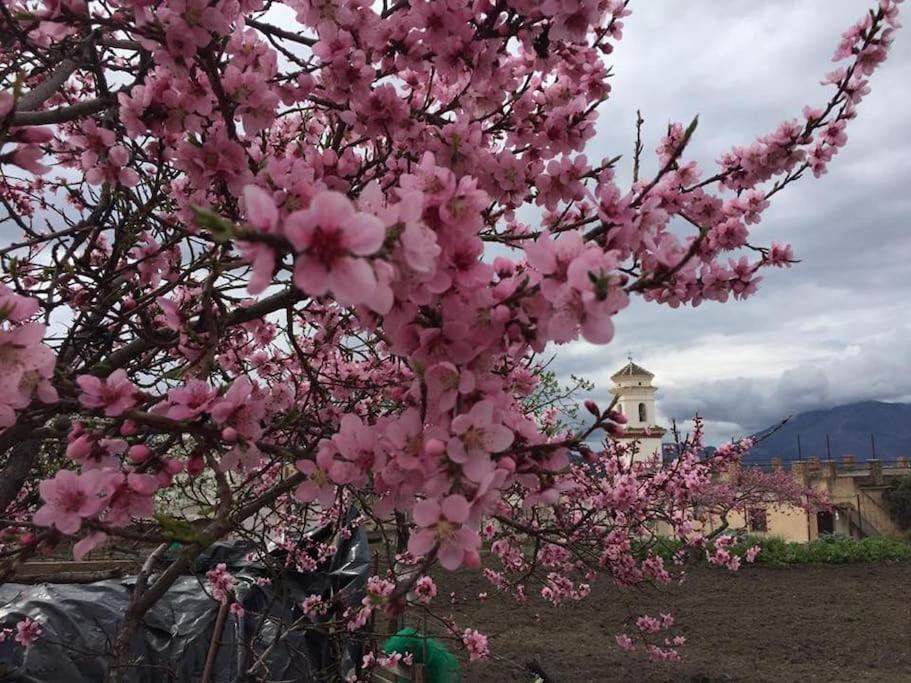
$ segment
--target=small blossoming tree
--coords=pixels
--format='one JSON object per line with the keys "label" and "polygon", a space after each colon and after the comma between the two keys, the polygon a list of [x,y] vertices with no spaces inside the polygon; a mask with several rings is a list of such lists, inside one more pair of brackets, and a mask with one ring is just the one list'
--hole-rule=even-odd
{"label": "small blossoming tree", "polygon": [[[111,681],[126,675],[131,638],[143,616],[210,543],[232,535],[287,547],[289,562],[307,570],[323,560],[332,543],[297,544],[303,529],[325,522],[340,530],[352,505],[389,539],[389,573],[371,579],[362,609],[337,614],[354,631],[380,606],[391,617],[406,608],[432,609],[436,586],[426,575],[433,566],[483,568],[491,582],[521,599],[532,589],[554,603],[586,596],[599,573],[624,586],[670,579],[672,569],[640,544],[663,522],[678,539],[699,549],[709,542],[687,512],[708,496],[718,471],[736,464],[749,444],[728,445],[702,461],[697,438],[670,467],[636,462],[617,444],[589,445],[623,430],[623,417],[606,406],[588,406],[594,421],[584,428],[566,427],[534,401],[546,349],[578,339],[609,344],[617,316],[635,296],[673,307],[752,296],[764,270],[792,264],[789,246],[756,244],[749,233],[777,193],[806,175],[820,176],[846,141],[846,130],[892,40],[900,0],[881,0],[841,37],[820,101],[749,145],[719,152],[718,168],[706,173],[686,156],[697,123],[670,125],[651,164],[637,143],[631,184],[614,175],[619,158],[591,159],[583,152],[610,91],[610,63],[630,10],[625,0],[415,0],[377,3],[362,0],[11,0],[3,3],[0,84],[0,259],[0,509],[3,522],[2,576],[37,553],[72,539],[77,557],[119,537],[163,545],[179,539],[186,549],[156,574],[139,581],[111,651]],[[622,647],[646,646],[654,658],[673,659],[680,640],[668,616],[640,618],[636,637],[617,637]],[[467,625],[448,624],[473,659],[487,656],[488,639]],[[208,577],[225,602],[231,587],[223,568]],[[529,204],[541,207],[534,225],[518,221],[517,210]],[[329,598],[306,605],[307,614],[332,612]],[[736,492],[715,489],[718,505],[736,505]]]}

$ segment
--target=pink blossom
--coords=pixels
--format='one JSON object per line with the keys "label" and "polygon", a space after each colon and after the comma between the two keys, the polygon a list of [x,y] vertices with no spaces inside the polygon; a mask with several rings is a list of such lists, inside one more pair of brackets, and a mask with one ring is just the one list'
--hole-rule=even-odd
{"label": "pink blossom", "polygon": [[489,657],[488,637],[473,629],[465,629],[461,636],[462,642],[469,654],[469,661],[475,661],[484,660]]}
{"label": "pink blossom", "polygon": [[261,421],[265,413],[265,405],[262,399],[253,396],[254,384],[244,376],[234,381],[222,398],[215,401],[209,411],[215,423],[235,428],[240,435],[250,439],[257,439],[262,432]]}
{"label": "pink blossom", "polygon": [[328,472],[317,463],[310,460],[301,460],[296,463],[297,469],[309,477],[297,487],[294,494],[297,499],[306,503],[317,500],[323,508],[329,508],[335,501],[337,489],[330,479]]}
{"label": "pink blossom", "polygon": [[451,427],[453,435],[447,443],[447,454],[451,460],[462,465],[465,474],[474,481],[479,482],[494,468],[489,455],[504,451],[512,444],[514,437],[512,431],[494,419],[494,406],[492,402],[485,400],[476,403],[469,412],[458,415],[452,420]]}
{"label": "pink blossom", "polygon": [[437,594],[438,590],[436,585],[432,578],[428,576],[421,576],[415,584],[414,591],[417,597],[418,601],[424,604],[429,604]]}
{"label": "pink blossom", "polygon": [[435,365],[428,370],[426,374],[427,388],[430,400],[435,402],[439,411],[444,412],[451,410],[455,405],[458,394],[467,394],[475,389],[475,379],[473,373],[467,370],[460,371],[451,363],[443,362]]}
{"label": "pink blossom", "polygon": [[0,322],[5,320],[14,323],[19,323],[31,317],[37,313],[39,309],[38,299],[19,295],[4,285],[0,284]]}
{"label": "pink blossom", "polygon": [[108,536],[103,532],[95,531],[88,534],[81,540],[74,544],[73,549],[73,556],[76,561],[81,561],[89,553],[94,549],[106,543]]}
{"label": "pink blossom", "polygon": [[232,594],[235,583],[235,577],[227,571],[227,565],[224,563],[219,563],[212,569],[207,572],[206,576],[210,584],[213,596],[217,601],[223,604],[227,604]]}
{"label": "pink blossom", "polygon": [[294,276],[294,283],[311,296],[322,296],[328,292],[343,305],[354,305],[367,302],[377,287],[377,279],[370,261],[363,257],[372,255],[382,246],[385,235],[384,225],[376,217],[356,211],[351,201],[339,193],[325,192],[315,196],[309,209],[293,213],[285,220],[284,231],[297,252]]}
{"label": "pink blossom", "polygon": [[125,370],[119,368],[104,379],[91,375],[81,375],[76,379],[81,391],[79,399],[81,404],[90,408],[104,408],[105,415],[115,417],[120,415],[136,406],[137,402],[136,396],[137,388],[128,378]]}
{"label": "pink blossom", "polygon": [[301,609],[306,616],[313,616],[319,614],[324,614],[328,608],[320,595],[310,595],[301,604]]}
{"label": "pink blossom", "polygon": [[135,518],[148,518],[154,515],[153,497],[159,486],[157,476],[132,472],[125,474],[121,472],[109,472],[105,486],[108,496],[107,503],[109,508],[104,517],[104,522],[115,527],[125,527]]}
{"label": "pink blossom", "polygon": [[627,651],[631,651],[635,649],[635,645],[632,639],[626,634],[619,634],[615,636],[615,640],[618,646],[622,649]]}
{"label": "pink blossom", "polygon": [[25,408],[31,401],[34,393],[43,403],[53,403],[58,399],[57,392],[50,383],[53,373],[55,360],[53,352],[42,341],[46,326],[34,323],[27,323],[8,330],[0,328],[0,428],[9,426],[15,422],[15,410]]}
{"label": "pink blossom", "polygon": [[409,552],[418,557],[425,555],[438,545],[438,555],[441,565],[448,570],[455,570],[464,563],[472,561],[472,556],[476,556],[480,543],[480,537],[476,531],[466,526],[470,510],[469,504],[463,496],[454,494],[441,499],[425,499],[416,503],[413,510],[414,520],[421,528],[411,535],[408,546]]}
{"label": "pink blossom", "polygon": [[43,634],[43,630],[38,622],[29,618],[25,618],[16,624],[16,630],[15,641],[23,647],[28,647],[41,638]]}
{"label": "pink blossom", "polygon": [[167,417],[177,420],[191,420],[210,409],[217,396],[217,391],[206,382],[198,379],[192,379],[182,386],[171,389],[168,393],[168,405],[165,413]]}
{"label": "pink blossom", "polygon": [[263,189],[255,185],[247,185],[244,189],[244,201],[249,223],[255,228],[265,233],[275,233],[277,229],[279,220],[279,213],[272,196]]}
{"label": "pink blossom", "polygon": [[37,525],[54,527],[64,534],[75,534],[79,529],[84,519],[95,518],[105,505],[106,500],[99,492],[106,478],[101,470],[90,470],[80,475],[68,470],[59,470],[53,478],[40,481],[39,491],[44,504],[34,515],[33,520]]}

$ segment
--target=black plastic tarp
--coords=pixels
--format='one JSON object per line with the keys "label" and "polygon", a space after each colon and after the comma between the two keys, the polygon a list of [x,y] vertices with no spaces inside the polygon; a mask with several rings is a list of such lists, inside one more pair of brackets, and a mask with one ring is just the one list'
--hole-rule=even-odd
{"label": "black plastic tarp", "polygon": [[[326,620],[339,616],[341,609],[361,601],[369,567],[368,543],[364,529],[358,528],[346,539],[338,539],[336,552],[326,565],[312,572],[283,571],[277,576],[260,563],[249,560],[251,548],[242,542],[214,544],[196,563],[194,575],[181,576],[145,616],[131,648],[133,665],[126,678],[132,683],[194,683],[201,679],[220,604],[204,591],[205,572],[223,562],[235,579],[235,598],[245,609],[244,616],[227,615],[211,681],[291,681],[304,683],[341,680],[353,670],[361,654],[357,638],[329,639],[320,629],[287,629],[303,616],[299,604],[311,594],[333,599],[337,611],[319,618]],[[104,680],[111,646],[129,602],[134,577],[81,584],[0,585],[0,629],[13,627],[26,616],[41,623],[43,637],[25,649],[9,638],[0,644],[0,680],[39,681],[43,683],[97,683]],[[252,678],[244,674],[262,658]]]}

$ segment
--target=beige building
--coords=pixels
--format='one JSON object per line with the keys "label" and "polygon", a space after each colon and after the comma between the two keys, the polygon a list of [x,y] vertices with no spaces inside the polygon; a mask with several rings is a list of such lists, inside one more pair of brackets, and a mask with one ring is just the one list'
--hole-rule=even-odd
{"label": "beige building", "polygon": [[[790,506],[770,504],[764,507],[751,510],[745,515],[738,512],[728,515],[729,527],[763,535],[777,536],[791,542],[804,542],[814,540],[821,534],[832,533],[859,538],[870,536],[900,535],[901,531],[890,516],[884,495],[894,480],[911,473],[911,464],[906,458],[885,464],[880,459],[857,462],[850,456],[845,456],[843,462],[811,460],[792,462],[789,470],[801,485],[814,488],[827,494],[833,510],[812,513]],[[717,527],[721,520],[710,521],[710,526]],[[772,467],[783,468],[779,459]]]}
{"label": "beige building", "polygon": [[[857,538],[884,535],[899,535],[901,531],[890,517],[884,495],[895,479],[911,473],[911,462],[905,457],[890,463],[875,459],[857,463],[852,456],[844,456],[842,462],[814,458],[785,465],[780,459],[773,459],[772,468],[779,470],[789,466],[792,474],[801,486],[814,488],[826,495],[832,506],[832,510],[810,513],[797,507],[773,503],[746,512],[732,512],[726,517],[730,529],[781,537],[790,542],[803,542],[812,540],[825,533],[840,534]],[[627,364],[611,376],[613,383],[612,393],[618,398],[616,408],[628,418],[626,435],[616,438],[622,442],[639,442],[634,460],[642,461],[661,451],[666,430],[657,423],[657,387],[652,384],[655,375],[632,361],[631,356]],[[710,527],[718,528],[722,520],[715,518],[708,521]]]}
{"label": "beige building", "polygon": [[625,435],[616,439],[621,442],[638,441],[637,453],[633,456],[635,460],[644,460],[657,453],[661,454],[662,440],[666,430],[657,424],[656,400],[657,387],[652,385],[653,374],[635,363],[630,358],[628,363],[611,377],[614,384],[612,392],[617,398],[617,407],[628,419],[627,430]]}

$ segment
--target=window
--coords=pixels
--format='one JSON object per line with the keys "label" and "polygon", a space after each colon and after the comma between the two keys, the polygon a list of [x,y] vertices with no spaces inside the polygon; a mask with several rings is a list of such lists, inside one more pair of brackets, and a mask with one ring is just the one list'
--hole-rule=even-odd
{"label": "window", "polygon": [[647,422],[647,416],[646,407],[645,403],[639,403],[638,409],[639,417],[639,422]]}
{"label": "window", "polygon": [[750,532],[768,532],[768,522],[767,511],[763,508],[752,508],[748,510],[748,524]]}

